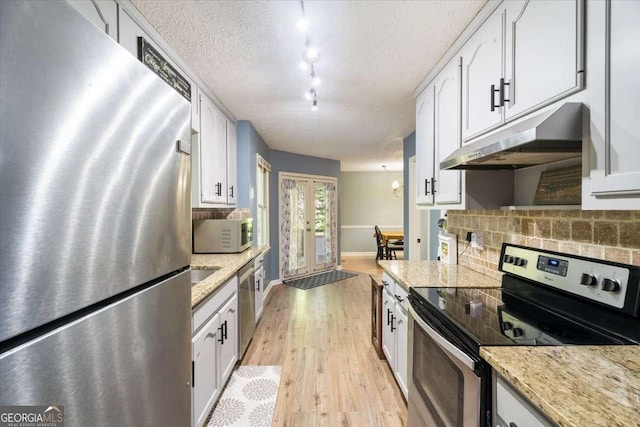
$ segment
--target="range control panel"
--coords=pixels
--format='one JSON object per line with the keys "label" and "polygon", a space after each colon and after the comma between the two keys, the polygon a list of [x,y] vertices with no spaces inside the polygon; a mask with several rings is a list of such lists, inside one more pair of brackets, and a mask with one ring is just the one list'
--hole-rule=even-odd
{"label": "range control panel", "polygon": [[502,258],[500,262],[500,270],[506,273],[543,284],[618,308],[623,308],[627,290],[630,273],[629,268],[612,265],[605,260],[588,259],[577,257],[567,254],[559,254],[538,249],[510,245],[506,244],[503,248]]}

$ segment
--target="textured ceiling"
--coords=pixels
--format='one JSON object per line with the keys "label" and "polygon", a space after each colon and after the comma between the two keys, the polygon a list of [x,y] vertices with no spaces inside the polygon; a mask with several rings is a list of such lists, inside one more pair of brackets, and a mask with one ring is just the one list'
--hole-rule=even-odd
{"label": "textured ceiling", "polygon": [[306,14],[310,24],[309,35],[321,54],[315,70],[323,81],[318,89],[318,111],[312,112],[303,95],[310,87],[310,77],[298,67],[304,48],[304,35],[295,28],[300,12],[299,1],[179,1],[131,0],[136,7],[207,85],[238,120],[250,120],[270,148],[308,155],[341,160],[342,170],[380,170],[383,163],[391,170],[402,170],[402,140],[415,129],[415,105],[412,92],[481,8],[485,1],[305,1]]}

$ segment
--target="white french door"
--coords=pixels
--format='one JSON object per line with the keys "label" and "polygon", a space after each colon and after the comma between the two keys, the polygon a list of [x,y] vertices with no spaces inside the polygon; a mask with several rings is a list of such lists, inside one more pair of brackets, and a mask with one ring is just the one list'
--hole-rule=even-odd
{"label": "white french door", "polygon": [[335,178],[284,173],[279,174],[280,260],[280,272],[283,279],[312,273],[333,268],[336,264],[337,238],[337,191]]}

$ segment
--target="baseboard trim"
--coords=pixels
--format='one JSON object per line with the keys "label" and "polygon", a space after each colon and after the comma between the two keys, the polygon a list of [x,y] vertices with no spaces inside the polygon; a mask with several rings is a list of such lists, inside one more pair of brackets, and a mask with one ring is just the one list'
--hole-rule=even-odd
{"label": "baseboard trim", "polygon": [[274,280],[271,280],[268,284],[264,291],[263,298],[264,302],[265,301],[268,296],[273,286],[280,285],[282,284],[282,280],[278,279]]}
{"label": "baseboard trim", "polygon": [[376,256],[376,252],[341,252],[341,257],[360,256]]}

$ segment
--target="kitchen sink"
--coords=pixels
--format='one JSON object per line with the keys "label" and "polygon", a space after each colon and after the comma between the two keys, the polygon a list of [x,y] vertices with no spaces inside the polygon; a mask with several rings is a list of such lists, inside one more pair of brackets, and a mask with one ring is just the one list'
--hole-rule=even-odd
{"label": "kitchen sink", "polygon": [[219,267],[214,267],[216,268],[208,269],[192,269],[191,272],[191,282],[192,286],[204,280],[211,275],[220,269]]}

